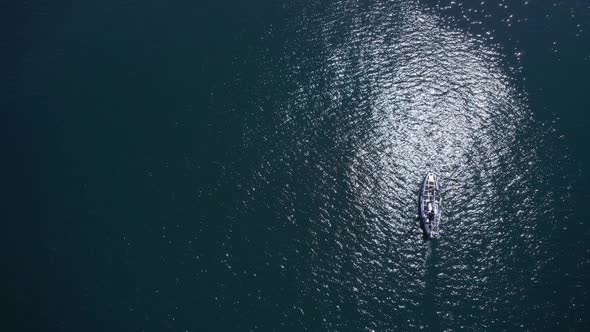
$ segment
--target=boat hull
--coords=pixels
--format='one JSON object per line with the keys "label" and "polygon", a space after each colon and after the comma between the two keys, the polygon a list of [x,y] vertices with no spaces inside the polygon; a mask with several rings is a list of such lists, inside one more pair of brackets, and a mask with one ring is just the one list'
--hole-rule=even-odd
{"label": "boat hull", "polygon": [[[426,238],[436,238],[439,233],[439,226],[442,212],[441,207],[441,197],[440,188],[437,176],[433,173],[429,171],[424,178],[420,192],[419,199],[419,207],[420,225]],[[434,215],[429,218],[429,211]]]}

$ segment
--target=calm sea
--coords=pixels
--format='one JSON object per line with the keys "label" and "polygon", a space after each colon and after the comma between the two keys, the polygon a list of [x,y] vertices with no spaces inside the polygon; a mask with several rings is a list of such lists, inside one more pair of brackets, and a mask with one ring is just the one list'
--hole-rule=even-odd
{"label": "calm sea", "polygon": [[[589,168],[590,8],[589,1],[477,1],[455,0],[203,2],[199,1],[76,1],[54,2],[35,0],[3,5],[2,52],[4,127],[5,164],[16,169],[6,182],[15,212],[5,218],[3,249],[7,255],[9,330],[62,331],[328,331],[590,330]],[[444,188],[442,233],[438,240],[423,242],[417,216],[418,189],[427,170],[439,174]]]}

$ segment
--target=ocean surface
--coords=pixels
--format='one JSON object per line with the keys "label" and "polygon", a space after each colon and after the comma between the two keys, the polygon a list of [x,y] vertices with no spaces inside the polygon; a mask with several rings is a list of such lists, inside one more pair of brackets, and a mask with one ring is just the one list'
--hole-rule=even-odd
{"label": "ocean surface", "polygon": [[[3,251],[8,254],[8,330],[57,331],[482,331],[487,330],[582,331],[590,329],[589,133],[590,129],[590,3],[586,1],[468,1],[464,0],[318,1],[76,1],[54,2],[36,0],[2,5],[3,136],[8,168],[11,213],[5,219]],[[443,188],[442,235],[436,240],[424,242],[417,217],[418,189],[427,170],[439,174]]]}

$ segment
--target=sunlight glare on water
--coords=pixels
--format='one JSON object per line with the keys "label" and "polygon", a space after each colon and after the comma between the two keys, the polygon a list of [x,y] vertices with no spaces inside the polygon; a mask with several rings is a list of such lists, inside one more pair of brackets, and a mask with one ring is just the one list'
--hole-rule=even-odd
{"label": "sunlight glare on water", "polygon": [[[325,8],[308,7],[308,15],[292,23],[299,37],[287,44],[283,58],[266,63],[271,68],[283,67],[288,83],[269,76],[265,85],[288,87],[283,99],[264,106],[273,110],[274,118],[270,127],[257,123],[246,128],[248,140],[263,151],[247,192],[253,202],[263,200],[297,237],[288,245],[310,270],[300,273],[303,304],[313,307],[325,328],[392,329],[403,327],[453,329],[462,327],[487,328],[494,326],[517,327],[522,320],[537,320],[540,307],[518,307],[531,288],[542,284],[540,271],[551,263],[551,256],[536,225],[542,220],[546,228],[556,227],[556,200],[567,200],[567,182],[560,188],[549,188],[549,180],[559,177],[563,154],[550,127],[533,119],[525,96],[503,68],[501,55],[484,41],[446,25],[442,19],[414,3],[364,4],[353,2],[338,2]],[[442,234],[438,241],[423,243],[418,225],[417,210],[418,189],[427,170],[440,174],[444,188]],[[552,167],[541,166],[540,157],[556,160]]]}

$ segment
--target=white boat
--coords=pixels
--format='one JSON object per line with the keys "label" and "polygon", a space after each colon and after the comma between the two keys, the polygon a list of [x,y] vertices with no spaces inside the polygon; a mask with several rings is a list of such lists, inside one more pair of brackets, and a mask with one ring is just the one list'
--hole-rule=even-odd
{"label": "white boat", "polygon": [[441,193],[438,181],[436,175],[430,172],[426,174],[423,182],[419,197],[420,219],[420,225],[424,232],[425,238],[436,238],[439,234],[439,225],[442,213],[441,206]]}

